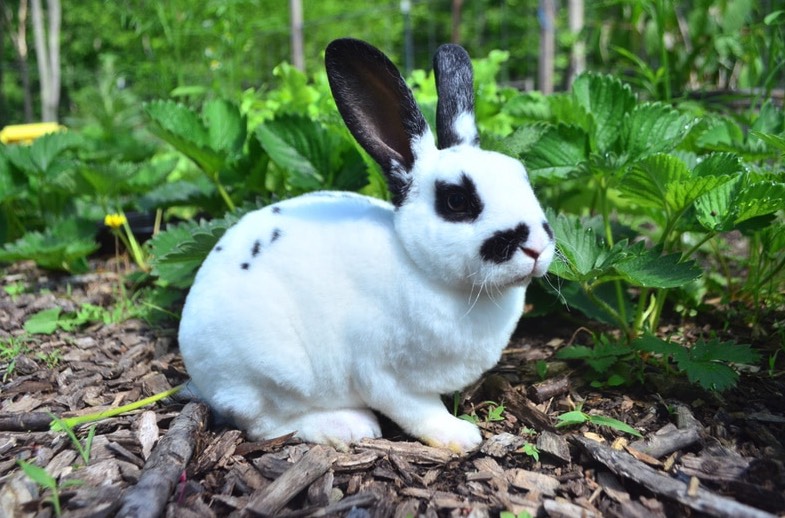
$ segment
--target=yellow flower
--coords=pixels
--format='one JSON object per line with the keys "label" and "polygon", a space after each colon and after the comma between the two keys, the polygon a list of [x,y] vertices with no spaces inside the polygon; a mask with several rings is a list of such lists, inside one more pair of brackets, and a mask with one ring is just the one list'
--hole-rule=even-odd
{"label": "yellow flower", "polygon": [[123,214],[119,214],[115,213],[116,214],[106,214],[104,221],[104,225],[111,228],[115,229],[119,228],[125,224],[126,220],[125,216]]}

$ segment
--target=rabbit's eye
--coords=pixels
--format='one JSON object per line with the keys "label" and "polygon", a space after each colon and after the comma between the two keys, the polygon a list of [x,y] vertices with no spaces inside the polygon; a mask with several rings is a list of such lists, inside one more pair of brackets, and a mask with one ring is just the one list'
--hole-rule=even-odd
{"label": "rabbit's eye", "polygon": [[463,193],[457,192],[448,195],[447,200],[447,206],[451,211],[456,212],[464,212],[468,209],[468,204],[466,196]]}
{"label": "rabbit's eye", "polygon": [[483,204],[477,192],[474,182],[467,175],[462,175],[460,183],[450,183],[437,181],[435,186],[436,190],[435,209],[437,213],[445,220],[450,222],[463,223],[475,221],[479,216],[483,209]]}

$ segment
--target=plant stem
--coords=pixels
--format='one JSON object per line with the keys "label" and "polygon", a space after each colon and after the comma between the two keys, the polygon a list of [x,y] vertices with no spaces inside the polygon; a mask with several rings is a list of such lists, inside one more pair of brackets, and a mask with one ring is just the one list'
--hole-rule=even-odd
{"label": "plant stem", "polygon": [[632,337],[630,328],[625,318],[622,318],[620,312],[615,309],[603,300],[595,295],[594,295],[592,286],[584,285],[583,288],[588,297],[598,306],[605,311],[611,316],[625,336],[629,339]]}
{"label": "plant stem", "polygon": [[50,424],[50,431],[65,431],[65,427],[73,428],[80,425],[112,417],[132,411],[156,402],[160,400],[173,395],[183,389],[184,385],[180,385],[167,391],[162,392],[141,400],[116,408],[100,412],[70,418],[55,420]]}
{"label": "plant stem", "polygon": [[228,193],[224,187],[218,179],[217,175],[214,176],[214,182],[219,193],[221,197],[227,206],[230,212],[233,212],[237,209],[234,203],[231,199]]}

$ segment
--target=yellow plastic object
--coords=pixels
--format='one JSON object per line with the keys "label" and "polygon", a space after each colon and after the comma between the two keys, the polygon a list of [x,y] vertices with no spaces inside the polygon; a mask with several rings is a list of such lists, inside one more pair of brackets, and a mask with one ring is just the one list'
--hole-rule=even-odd
{"label": "yellow plastic object", "polygon": [[54,122],[43,122],[39,123],[34,123],[14,125],[9,125],[0,130],[0,141],[4,144],[27,144],[44,135],[66,129],[66,127]]}

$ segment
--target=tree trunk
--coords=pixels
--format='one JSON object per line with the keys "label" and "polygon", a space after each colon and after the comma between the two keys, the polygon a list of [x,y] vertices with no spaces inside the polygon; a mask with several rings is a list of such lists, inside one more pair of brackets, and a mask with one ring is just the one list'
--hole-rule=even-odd
{"label": "tree trunk", "polygon": [[290,0],[290,14],[291,36],[291,43],[292,63],[294,67],[302,71],[305,70],[304,50],[303,39],[303,9],[301,0]]}
{"label": "tree trunk", "polygon": [[17,27],[13,25],[14,17],[12,8],[3,2],[0,2],[0,16],[3,16],[7,30],[12,42],[15,51],[19,73],[22,85],[24,102],[24,122],[33,122],[32,92],[30,86],[29,69],[27,61],[28,51],[26,38],[26,34],[28,6],[27,0],[20,0],[17,13]]}
{"label": "tree trunk", "polygon": [[463,0],[452,0],[452,27],[451,42],[455,44],[460,44],[461,37],[460,33],[461,15]]}
{"label": "tree trunk", "polygon": [[539,74],[539,90],[544,94],[549,94],[553,92],[553,79],[555,44],[555,11],[554,0],[540,0],[539,12],[539,16],[541,28],[540,33]]}
{"label": "tree trunk", "polygon": [[575,39],[571,51],[569,73],[567,80],[567,87],[569,87],[577,76],[581,74],[586,68],[586,60],[585,43],[581,37],[581,33],[584,27],[584,0],[569,0],[568,15],[569,30]]}
{"label": "tree trunk", "polygon": [[60,92],[60,47],[59,43],[61,19],[61,9],[60,0],[47,0],[47,10],[48,26],[46,31],[44,27],[44,14],[41,4],[41,0],[31,0],[31,10],[35,47],[39,73],[42,109],[42,120],[46,122],[57,122]]}

